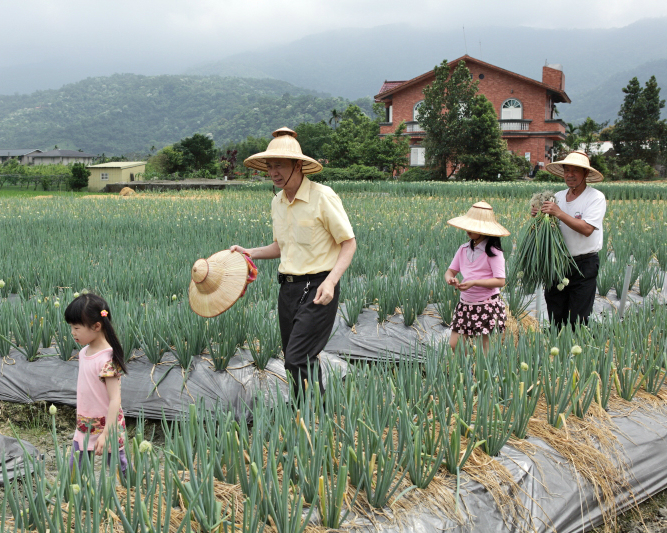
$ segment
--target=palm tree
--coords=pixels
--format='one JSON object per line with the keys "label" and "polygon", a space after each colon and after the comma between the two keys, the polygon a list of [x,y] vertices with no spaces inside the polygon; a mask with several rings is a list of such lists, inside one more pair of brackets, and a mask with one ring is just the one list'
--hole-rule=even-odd
{"label": "palm tree", "polygon": [[579,128],[571,123],[567,123],[565,144],[567,145],[569,150],[576,150],[578,147],[581,141],[580,137],[577,134]]}
{"label": "palm tree", "polygon": [[341,116],[337,111],[335,108],[331,110],[331,116],[328,122],[331,126],[333,120],[333,127],[335,131],[337,124],[341,119]]}

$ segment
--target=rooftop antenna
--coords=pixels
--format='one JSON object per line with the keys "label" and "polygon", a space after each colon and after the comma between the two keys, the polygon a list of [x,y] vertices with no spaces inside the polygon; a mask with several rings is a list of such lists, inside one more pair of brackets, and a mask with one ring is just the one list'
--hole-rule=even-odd
{"label": "rooftop antenna", "polygon": [[480,58],[479,58],[481,61],[482,57],[482,53],[481,38],[479,41],[480,54]]}
{"label": "rooftop antenna", "polygon": [[467,42],[465,32],[465,28],[463,25],[463,33],[464,39],[465,51],[466,55],[468,54],[467,49]]}

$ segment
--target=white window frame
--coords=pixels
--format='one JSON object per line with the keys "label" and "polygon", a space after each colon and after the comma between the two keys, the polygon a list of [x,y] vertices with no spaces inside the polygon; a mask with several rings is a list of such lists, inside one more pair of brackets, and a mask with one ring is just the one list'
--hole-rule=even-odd
{"label": "white window frame", "polygon": [[413,110],[413,121],[418,122],[419,122],[418,111],[419,107],[424,103],[424,100],[421,100],[414,105]]}
{"label": "white window frame", "polygon": [[[523,105],[521,101],[513,97],[505,100],[501,106],[501,120],[523,120]],[[504,113],[506,109],[510,112],[516,109],[520,109],[520,116],[518,117],[510,116],[512,117],[505,117]],[[511,106],[507,105],[511,102],[515,102],[519,104],[518,108],[515,106]]]}
{"label": "white window frame", "polygon": [[418,146],[413,146],[410,150],[410,166],[425,166],[425,148]]}
{"label": "white window frame", "polygon": [[102,172],[100,175],[101,182],[102,181],[108,181],[109,179],[109,174],[106,172]]}

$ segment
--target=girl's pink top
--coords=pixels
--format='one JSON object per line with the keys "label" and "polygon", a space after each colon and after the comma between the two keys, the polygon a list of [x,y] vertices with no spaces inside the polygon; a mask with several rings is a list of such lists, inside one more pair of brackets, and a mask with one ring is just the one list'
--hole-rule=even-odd
{"label": "girl's pink top", "polygon": [[[464,281],[497,278],[505,279],[505,261],[503,253],[495,248],[492,249],[496,255],[490,258],[483,249],[481,254],[477,255],[473,261],[469,261],[467,251],[470,247],[469,242],[460,247],[454,257],[449,267],[451,270],[460,272]],[[488,299],[492,296],[500,292],[500,288],[488,288],[475,286],[465,291],[461,291],[461,300],[470,303],[482,302]],[[485,243],[480,243],[479,247]]]}
{"label": "girl's pink top", "polygon": [[[120,377],[120,370],[113,360],[111,348],[102,350],[91,356],[86,356],[88,345],[79,352],[79,367],[77,383],[77,428],[73,439],[79,444],[79,449],[83,450],[85,436],[89,433],[88,450],[93,450],[97,439],[104,429],[110,401],[104,379],[112,377]],[[123,448],[125,423],[122,409],[119,408],[118,425],[119,446]]]}

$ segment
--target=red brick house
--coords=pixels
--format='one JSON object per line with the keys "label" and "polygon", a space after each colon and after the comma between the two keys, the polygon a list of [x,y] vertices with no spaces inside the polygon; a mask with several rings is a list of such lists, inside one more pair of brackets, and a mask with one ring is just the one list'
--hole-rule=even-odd
{"label": "red brick house", "polygon": [[[530,161],[532,166],[550,161],[554,141],[565,139],[566,124],[554,116],[554,104],[571,102],[564,90],[564,76],[561,65],[549,65],[543,67],[542,81],[537,81],[466,55],[449,63],[452,71],[460,61],[464,61],[474,80],[479,81],[478,90],[487,97],[493,105],[499,118],[499,126],[510,150]],[[374,101],[384,103],[386,110],[385,122],[381,123],[381,135],[392,133],[401,121],[406,121],[411,147],[410,166],[424,166],[424,149],[421,144],[425,134],[417,121],[419,104],[424,100],[423,89],[434,80],[434,72],[430,71],[408,81],[385,81]]]}

